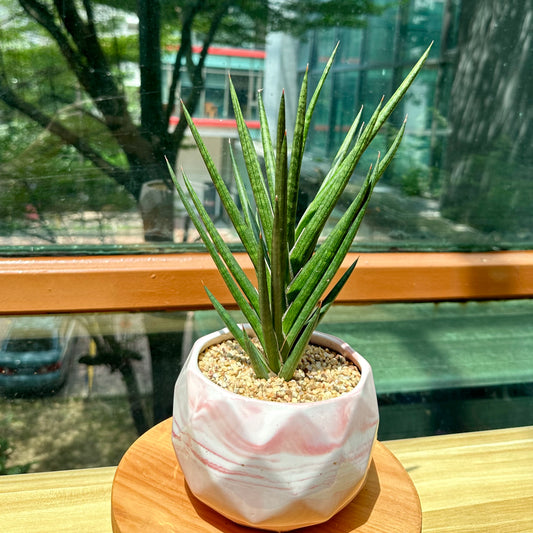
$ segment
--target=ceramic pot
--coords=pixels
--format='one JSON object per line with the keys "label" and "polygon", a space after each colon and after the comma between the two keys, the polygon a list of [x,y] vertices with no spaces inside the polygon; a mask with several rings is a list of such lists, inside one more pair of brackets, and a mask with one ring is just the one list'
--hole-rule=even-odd
{"label": "ceramic pot", "polygon": [[337,398],[311,403],[284,403],[264,401],[241,396],[223,389],[204,376],[197,366],[198,354],[211,345],[233,336],[225,330],[200,338],[194,345],[175,385],[172,436],[174,449],[190,490],[198,499],[233,521],[248,526],[278,531],[285,531],[326,521],[351,501],[364,484],[378,427],[378,408],[371,368],[367,361],[339,338],[316,332],[310,342],[335,350],[354,362],[361,370],[361,380],[354,390]]}

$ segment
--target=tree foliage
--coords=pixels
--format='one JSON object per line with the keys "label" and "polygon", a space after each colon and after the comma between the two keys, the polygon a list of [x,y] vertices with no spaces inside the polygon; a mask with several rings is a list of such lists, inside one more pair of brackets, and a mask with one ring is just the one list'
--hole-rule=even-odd
{"label": "tree foliage", "polygon": [[[360,25],[362,13],[374,13],[376,8],[370,0],[332,2],[290,0],[284,3],[261,0],[228,1],[224,0],[107,0],[19,0],[5,3],[3,9],[7,13],[0,35],[0,102],[70,146],[104,175],[112,178],[138,200],[143,183],[155,179],[169,180],[165,160],[174,163],[185,134],[185,120],[171,127],[170,118],[178,106],[173,88],[177,87],[185,67],[193,86],[184,103],[194,113],[204,85],[203,69],[210,45],[216,42],[262,45],[267,31],[290,30],[296,33],[317,25]],[[161,41],[170,44],[179,44],[174,66],[169,101],[164,103],[161,82]],[[138,65],[140,84],[138,94],[128,90],[125,79],[133,61]],[[127,15],[138,17],[138,28],[132,32],[124,21]],[[65,108],[80,117],[79,122],[65,120]],[[198,56],[193,56],[192,47],[199,42],[202,51]],[[87,119],[94,125],[89,131],[80,125]]]}

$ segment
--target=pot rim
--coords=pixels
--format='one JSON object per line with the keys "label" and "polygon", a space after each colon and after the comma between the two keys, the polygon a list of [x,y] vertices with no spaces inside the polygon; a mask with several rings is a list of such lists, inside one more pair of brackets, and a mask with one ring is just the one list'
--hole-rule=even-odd
{"label": "pot rim", "polygon": [[[371,367],[367,360],[347,343],[340,338],[333,335],[314,330],[310,342],[336,351],[354,363],[359,369],[361,377],[357,385],[351,390],[333,398],[308,402],[276,402],[254,398],[238,394],[224,388],[209,379],[198,367],[198,356],[205,349],[213,345],[234,337],[227,327],[199,337],[194,343],[184,366],[189,366],[192,371],[209,386],[214,386],[220,391],[237,397],[246,402],[260,402],[261,406],[265,403],[301,409],[316,404],[322,404],[348,400],[352,397],[361,393],[367,380],[373,379]],[[239,324],[240,327],[244,327],[247,333],[255,333],[249,324]]]}

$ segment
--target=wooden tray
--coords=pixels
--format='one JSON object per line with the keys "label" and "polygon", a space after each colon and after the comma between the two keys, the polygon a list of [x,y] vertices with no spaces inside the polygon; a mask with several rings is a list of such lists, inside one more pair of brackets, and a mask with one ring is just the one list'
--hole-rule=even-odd
{"label": "wooden tray", "polygon": [[[112,524],[114,533],[133,533],[137,532],[162,533],[250,533],[262,531],[237,525],[205,505],[191,494],[186,484],[175,455],[171,440],[171,418],[154,427],[138,439],[125,454],[116,471],[112,491]],[[295,530],[302,533],[421,533],[421,508],[417,492],[408,474],[401,464],[383,444],[377,442],[374,449],[372,463],[365,486],[351,503],[326,523]]]}

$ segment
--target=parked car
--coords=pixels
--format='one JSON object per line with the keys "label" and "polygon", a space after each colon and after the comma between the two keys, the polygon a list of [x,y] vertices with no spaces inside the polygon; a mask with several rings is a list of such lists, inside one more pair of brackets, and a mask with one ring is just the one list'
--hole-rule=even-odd
{"label": "parked car", "polygon": [[0,348],[0,392],[7,394],[23,395],[32,394],[53,393],[59,390],[65,383],[72,360],[72,356],[70,347],[73,327],[73,321],[67,317],[55,316],[35,316],[31,317],[16,317],[12,318]]}

